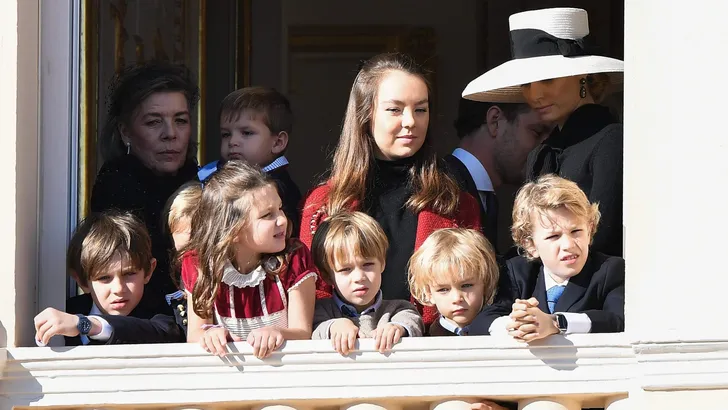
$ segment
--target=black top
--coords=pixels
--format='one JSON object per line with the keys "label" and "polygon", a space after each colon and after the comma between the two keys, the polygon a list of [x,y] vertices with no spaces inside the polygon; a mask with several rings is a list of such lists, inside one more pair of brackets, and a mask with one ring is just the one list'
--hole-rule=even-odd
{"label": "black top", "polygon": [[581,107],[572,113],[560,131],[557,127],[546,141],[530,153],[527,164],[528,177],[531,181],[544,174],[555,173],[577,183],[591,201],[599,204],[601,219],[591,249],[611,255],[622,256],[623,162],[623,128],[611,114],[608,108],[593,103]]}
{"label": "black top", "polygon": [[301,217],[300,206],[301,208],[302,196],[300,190],[289,174],[287,165],[269,171],[268,174],[276,183],[279,195],[281,198],[284,212],[292,226],[292,236],[297,237],[299,233],[299,225]]}
{"label": "black top", "polygon": [[161,312],[167,310],[159,303],[167,304],[163,296],[178,290],[170,275],[170,257],[174,248],[171,236],[166,231],[166,222],[161,220],[166,201],[184,182],[196,179],[197,165],[194,161],[188,161],[175,176],[157,176],[148,169],[133,155],[125,155],[107,162],[102,166],[96,178],[91,197],[90,208],[92,212],[101,212],[114,209],[131,212],[145,223],[152,239],[152,253],[157,262],[157,267],[145,289],[142,305],[152,312]]}
{"label": "black top", "polygon": [[363,211],[373,217],[380,225],[384,231],[389,241],[389,245],[385,269],[382,275],[382,283],[381,288],[384,299],[395,300],[393,299],[410,300],[410,295],[407,280],[407,264],[410,257],[414,252],[417,226],[417,215],[406,207],[406,203],[413,193],[413,189],[409,184],[409,171],[415,161],[415,156],[409,158],[393,161],[376,160],[372,170],[371,182],[363,204]]}

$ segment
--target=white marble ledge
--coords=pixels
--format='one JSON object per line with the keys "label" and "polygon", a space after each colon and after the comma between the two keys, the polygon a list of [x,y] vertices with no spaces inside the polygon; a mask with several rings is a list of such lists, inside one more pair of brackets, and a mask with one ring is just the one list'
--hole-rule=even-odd
{"label": "white marble ledge", "polygon": [[530,346],[506,338],[482,337],[409,338],[404,340],[389,354],[381,354],[373,350],[373,340],[362,340],[358,351],[345,358],[331,350],[330,341],[292,341],[268,359],[260,360],[252,356],[250,347],[243,342],[230,345],[231,353],[223,358],[211,356],[195,344],[92,346],[69,348],[10,348],[1,353],[7,355],[0,380],[0,408],[8,408],[1,403],[22,406],[101,405],[105,403],[125,404],[248,403],[312,400],[333,405],[347,399],[430,400],[446,397],[484,397],[503,399],[561,395],[598,400],[628,391],[635,364],[634,352],[623,334],[558,336]]}

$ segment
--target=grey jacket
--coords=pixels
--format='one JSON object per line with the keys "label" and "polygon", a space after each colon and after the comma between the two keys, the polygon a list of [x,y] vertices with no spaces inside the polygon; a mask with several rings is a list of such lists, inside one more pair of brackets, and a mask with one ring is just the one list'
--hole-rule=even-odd
{"label": "grey jacket", "polygon": [[381,304],[375,311],[365,313],[358,317],[348,317],[343,315],[333,298],[317,299],[314,314],[312,339],[330,339],[329,328],[336,319],[347,318],[360,328],[360,336],[364,338],[374,338],[376,328],[388,323],[400,324],[407,332],[407,336],[414,337],[422,336],[424,331],[424,324],[420,315],[411,303],[401,300],[382,300]]}

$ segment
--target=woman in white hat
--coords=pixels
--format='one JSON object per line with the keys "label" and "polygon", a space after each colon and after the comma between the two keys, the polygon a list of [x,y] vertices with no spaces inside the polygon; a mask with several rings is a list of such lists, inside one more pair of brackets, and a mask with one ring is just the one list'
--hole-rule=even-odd
{"label": "woman in white hat", "polygon": [[586,10],[570,8],[556,8],[524,12],[511,15],[509,20],[512,52],[513,59],[487,72],[470,83],[463,92],[463,98],[477,101],[496,102],[516,102],[525,100],[543,119],[554,123],[555,129],[548,139],[529,155],[526,171],[529,179],[534,179],[540,175],[554,173],[576,182],[592,202],[598,202],[603,217],[591,249],[613,255],[622,256],[622,225],[623,129],[609,109],[599,104],[606,95],[623,83],[623,61],[595,55],[587,47],[589,30]]}

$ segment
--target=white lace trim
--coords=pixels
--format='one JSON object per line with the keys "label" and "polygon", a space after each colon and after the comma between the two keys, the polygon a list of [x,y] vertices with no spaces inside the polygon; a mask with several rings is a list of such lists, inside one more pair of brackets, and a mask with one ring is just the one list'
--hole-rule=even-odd
{"label": "white lace trim", "polygon": [[288,293],[289,292],[294,289],[295,289],[299,286],[306,280],[310,278],[314,278],[314,280],[316,279],[318,275],[314,272],[309,272],[297,282],[288,289]]}
{"label": "white lace trim", "polygon": [[224,268],[222,282],[226,283],[227,285],[239,288],[252,287],[258,286],[266,277],[266,273],[260,265],[252,271],[246,274],[241,273],[229,262],[227,262]]}

